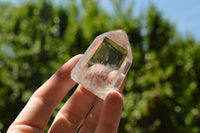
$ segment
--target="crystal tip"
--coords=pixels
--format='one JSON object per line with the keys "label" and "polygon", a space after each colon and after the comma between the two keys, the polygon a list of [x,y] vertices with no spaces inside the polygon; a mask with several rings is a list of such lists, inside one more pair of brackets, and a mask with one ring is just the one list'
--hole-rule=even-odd
{"label": "crystal tip", "polygon": [[128,53],[128,57],[129,57],[131,61],[132,59],[132,53],[131,48],[127,34],[124,30],[120,29],[116,29],[118,30],[115,30],[105,33],[105,36],[112,40],[116,43],[123,47],[123,48],[127,49]]}

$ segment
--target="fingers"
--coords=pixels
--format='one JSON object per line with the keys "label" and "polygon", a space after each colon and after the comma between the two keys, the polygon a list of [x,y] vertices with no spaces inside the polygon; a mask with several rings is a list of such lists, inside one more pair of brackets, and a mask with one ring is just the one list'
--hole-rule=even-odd
{"label": "fingers", "polygon": [[94,133],[96,129],[99,119],[100,115],[103,105],[104,101],[102,99],[98,98],[94,106],[88,115],[81,128],[79,132],[80,133]]}
{"label": "fingers", "polygon": [[122,108],[123,104],[123,100],[120,94],[121,93],[114,91],[116,92],[110,92],[107,96],[104,103],[102,112],[100,116],[99,122],[96,129],[96,133],[117,133],[119,123],[121,115]]}
{"label": "fingers", "polygon": [[82,121],[85,117],[88,112],[89,112],[91,108],[94,104],[96,100],[96,96],[81,86],[79,86],[72,96],[70,98],[64,105],[58,113],[55,119],[49,132],[51,133],[60,132],[58,133],[71,132],[76,132],[80,125]]}
{"label": "fingers", "polygon": [[[101,111],[102,110],[104,101],[102,99],[98,98],[94,106],[88,115],[81,128],[79,132],[82,133],[94,133],[96,129],[99,119]],[[126,80],[124,80],[119,90],[120,94],[122,92],[125,85]]]}
{"label": "fingers", "polygon": [[[61,109],[58,113],[49,131],[49,133],[60,132],[58,133],[67,132],[76,132],[80,125],[83,120],[84,120],[84,122],[79,131],[81,133],[86,133],[84,132],[90,133],[94,133],[97,126],[100,115],[103,105],[104,101],[93,94],[81,86],[79,86],[72,96],[70,98]],[[120,91],[122,91],[124,87],[125,83],[125,81],[124,81],[120,89]],[[91,111],[90,112],[91,107],[93,107]],[[85,118],[86,114],[87,116],[86,120]],[[87,114],[89,112],[88,116]]]}
{"label": "fingers", "polygon": [[24,125],[30,127],[30,129],[34,128],[36,129],[43,130],[45,127],[52,113],[55,108],[67,93],[76,83],[71,79],[70,74],[72,69],[78,61],[80,59],[81,55],[77,55],[79,56],[76,56],[71,59],[60,68],[51,78],[34,93],[25,107],[16,119],[9,129],[11,130],[15,130],[17,128],[22,126],[19,125]]}

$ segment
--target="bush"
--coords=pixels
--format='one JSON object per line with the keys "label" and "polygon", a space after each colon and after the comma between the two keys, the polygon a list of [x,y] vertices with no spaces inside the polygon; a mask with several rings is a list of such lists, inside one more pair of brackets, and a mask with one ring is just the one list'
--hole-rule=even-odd
{"label": "bush", "polygon": [[[123,4],[112,1],[116,14],[109,14],[99,7],[97,2],[92,0],[83,0],[80,5],[70,1],[67,5],[60,6],[53,4],[53,1],[42,1],[38,2],[32,2],[22,3],[17,6],[10,3],[1,3],[0,8],[0,91],[0,129],[4,132],[16,117],[34,91],[43,83],[63,64],[71,57],[79,53],[83,53],[96,36],[104,32],[115,29],[124,29],[127,33],[133,49],[133,64],[130,71],[127,76],[127,82],[123,93],[124,99],[124,107],[119,129],[119,133],[166,133],[170,132],[183,133],[191,132],[192,133],[200,133],[200,97],[200,81],[200,45],[191,37],[183,38],[179,36],[174,25],[170,23],[167,19],[163,18],[161,13],[157,10],[155,6],[150,6],[145,15],[137,18],[132,17],[133,8],[127,7],[127,10],[122,10]],[[56,111],[50,121],[55,117]],[[68,97],[66,95],[65,102]],[[61,107],[58,106],[57,110]]]}

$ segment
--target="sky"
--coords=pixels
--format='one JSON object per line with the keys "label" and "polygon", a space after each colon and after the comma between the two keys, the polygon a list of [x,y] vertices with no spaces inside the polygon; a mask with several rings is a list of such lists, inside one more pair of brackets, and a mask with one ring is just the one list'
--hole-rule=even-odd
{"label": "sky", "polygon": [[[134,16],[136,16],[136,17],[143,12],[148,9],[148,6],[153,3],[154,4],[155,4],[158,10],[161,11],[164,17],[165,18],[169,20],[170,20],[171,23],[175,24],[177,29],[181,34],[183,36],[189,34],[194,37],[197,41],[200,41],[200,0],[135,0],[134,3],[133,7],[134,11]],[[112,13],[113,11],[111,5],[110,0],[99,0],[101,7],[105,9],[107,11]],[[20,1],[27,1],[25,0],[0,0],[1,1],[10,1],[14,3],[18,3]],[[64,0],[54,0],[54,1],[59,3],[63,1]],[[129,1],[131,0],[122,0],[125,2]]]}
{"label": "sky", "polygon": [[178,31],[179,31],[184,34],[190,33],[193,37],[199,41],[200,41],[200,0],[136,0],[136,6],[137,10],[139,10],[149,5],[150,2],[152,2],[156,4],[158,9],[163,13],[164,17],[168,18],[172,23],[176,23],[176,24]]}
{"label": "sky", "polygon": [[[133,7],[134,9],[134,16],[138,16],[148,8],[150,4],[155,4],[158,10],[161,11],[164,17],[164,18],[168,19],[171,23],[175,24],[177,29],[182,36],[187,36],[185,35],[189,34],[194,37],[197,41],[200,41],[200,0],[135,0]],[[101,0],[100,5],[101,3],[101,7],[105,8],[108,12],[112,12],[112,9],[110,8],[110,4],[109,0]]]}

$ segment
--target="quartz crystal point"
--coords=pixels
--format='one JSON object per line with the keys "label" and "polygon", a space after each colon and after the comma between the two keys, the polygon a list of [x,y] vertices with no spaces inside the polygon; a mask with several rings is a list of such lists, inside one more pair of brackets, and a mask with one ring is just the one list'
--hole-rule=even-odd
{"label": "quartz crystal point", "polygon": [[131,49],[127,35],[125,31],[121,30],[115,30],[113,31],[107,32],[98,36],[86,51],[75,67],[72,71],[71,76],[72,79],[90,91],[97,96],[102,99],[105,99],[106,95],[111,91],[118,91],[132,63],[132,54]]}

